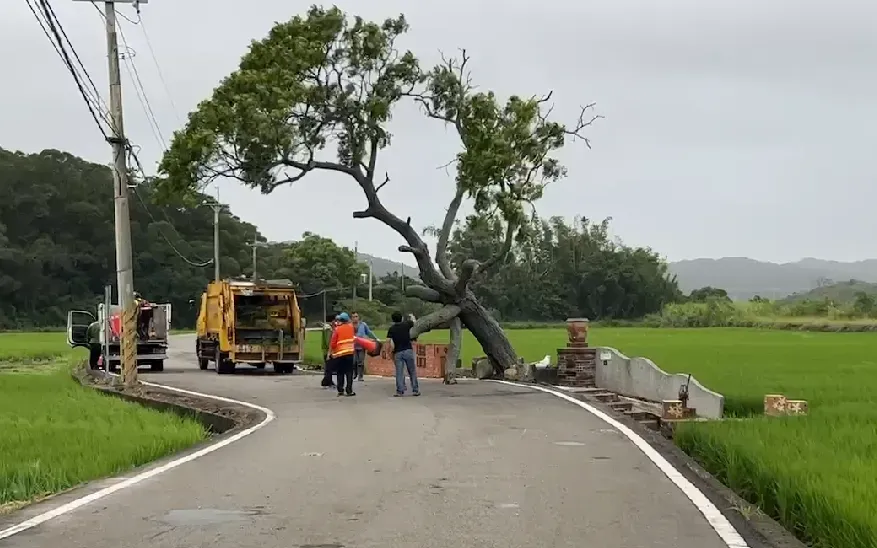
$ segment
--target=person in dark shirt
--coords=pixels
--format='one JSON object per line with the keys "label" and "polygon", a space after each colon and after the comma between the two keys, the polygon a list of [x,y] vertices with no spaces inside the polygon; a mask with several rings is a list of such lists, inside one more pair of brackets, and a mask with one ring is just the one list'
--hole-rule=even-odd
{"label": "person in dark shirt", "polygon": [[327,316],[323,325],[322,338],[322,350],[324,362],[324,374],[320,385],[325,388],[335,387],[333,376],[334,372],[332,368],[332,362],[329,358],[330,339],[336,323],[335,319],[337,315],[333,314]]}
{"label": "person in dark shirt", "polygon": [[405,374],[406,369],[411,381],[413,396],[420,396],[413,345],[414,340],[410,336],[410,331],[414,324],[413,317],[403,321],[402,313],[397,311],[392,314],[393,325],[389,329],[387,334],[388,344],[392,344],[391,349],[395,366],[396,391],[394,397],[402,397],[406,391]]}

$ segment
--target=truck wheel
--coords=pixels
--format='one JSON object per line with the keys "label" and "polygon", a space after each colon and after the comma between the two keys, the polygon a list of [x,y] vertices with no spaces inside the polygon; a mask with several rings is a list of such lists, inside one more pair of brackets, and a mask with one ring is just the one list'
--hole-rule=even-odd
{"label": "truck wheel", "polygon": [[150,362],[150,370],[153,372],[162,372],[164,369],[164,361],[162,360],[154,360]]}
{"label": "truck wheel", "polygon": [[201,345],[200,341],[196,340],[196,356],[198,360],[199,370],[206,370],[209,363],[209,359],[202,357],[202,352]]}
{"label": "truck wheel", "polygon": [[291,374],[294,369],[293,365],[287,364],[276,364],[275,362],[274,367],[275,373],[280,375],[284,375]]}
{"label": "truck wheel", "polygon": [[216,374],[229,374],[234,373],[235,369],[235,363],[228,359],[223,357],[221,352],[218,347],[216,350]]}
{"label": "truck wheel", "polygon": [[259,370],[263,370],[266,368],[266,364],[264,363],[255,363],[257,364],[253,364],[255,368]]}

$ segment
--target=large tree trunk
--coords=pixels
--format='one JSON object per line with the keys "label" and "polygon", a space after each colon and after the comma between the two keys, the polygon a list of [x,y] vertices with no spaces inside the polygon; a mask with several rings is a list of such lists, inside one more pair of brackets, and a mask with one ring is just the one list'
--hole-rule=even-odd
{"label": "large tree trunk", "polygon": [[482,347],[485,353],[493,365],[496,376],[502,377],[506,369],[517,367],[518,357],[508,338],[499,323],[493,318],[485,307],[481,305],[471,292],[467,290],[467,295],[458,304],[461,310],[460,317],[463,323],[473,335]]}
{"label": "large tree trunk", "polygon": [[456,375],[457,363],[460,357],[462,349],[462,323],[460,317],[455,317],[450,324],[450,330],[449,345],[446,360],[445,384],[457,384]]}
{"label": "large tree trunk", "polygon": [[423,333],[447,324],[458,318],[461,322],[475,337],[493,365],[496,376],[501,378],[506,368],[516,368],[518,364],[517,354],[500,325],[478,301],[474,294],[467,288],[461,297],[456,294],[441,293],[437,290],[423,286],[411,286],[405,290],[410,295],[430,302],[445,303],[444,308],[418,319],[411,331],[411,336],[416,337]]}

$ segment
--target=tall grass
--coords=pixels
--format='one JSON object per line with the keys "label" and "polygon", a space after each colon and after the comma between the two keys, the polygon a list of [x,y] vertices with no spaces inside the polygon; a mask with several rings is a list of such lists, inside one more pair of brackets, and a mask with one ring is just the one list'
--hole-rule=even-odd
{"label": "tall grass", "polygon": [[0,513],[16,508],[21,504],[77,485],[86,481],[117,474],[188,447],[206,437],[207,433],[199,423],[103,395],[76,382],[70,374],[74,358],[61,333],[21,333],[0,335]]}
{"label": "tall grass", "polygon": [[677,328],[686,327],[749,327],[769,329],[814,331],[877,331],[877,319],[858,316],[839,309],[831,309],[823,315],[805,315],[801,312],[815,312],[808,307],[798,308],[778,305],[768,301],[741,303],[715,299],[704,302],[674,303],[666,305],[659,313],[649,315],[642,319],[639,325],[649,327]]}

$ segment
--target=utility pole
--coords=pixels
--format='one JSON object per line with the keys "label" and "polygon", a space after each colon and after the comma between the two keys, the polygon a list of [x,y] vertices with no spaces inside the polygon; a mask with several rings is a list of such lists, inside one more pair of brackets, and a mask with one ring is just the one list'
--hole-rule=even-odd
{"label": "utility pole", "polygon": [[125,385],[131,386],[137,383],[137,335],[136,331],[138,308],[134,300],[133,265],[128,191],[129,187],[127,157],[128,144],[124,134],[123,109],[115,6],[115,2],[132,4],[137,8],[148,0],[104,0],[105,10],[104,14],[108,59],[109,83],[110,90],[109,101],[111,128],[112,135],[108,139],[113,151],[114,201],[114,216],[117,278],[117,289],[122,320],[121,351],[122,379]]}
{"label": "utility pole", "polygon": [[[357,286],[358,276],[353,284],[352,296],[353,300],[357,298]],[[358,241],[355,241],[354,256],[355,254],[355,263],[358,268]]]}
{"label": "utility pole", "polygon": [[211,204],[214,214],[214,259],[214,279],[217,283],[221,281],[220,274],[219,242],[219,225],[221,204],[217,203]]}
{"label": "utility pole", "polygon": [[373,300],[373,261],[369,260],[368,266],[369,266],[368,274],[369,278],[368,283],[368,300],[371,301]]}
{"label": "utility pole", "polygon": [[256,236],[254,234],[254,239],[252,243],[247,244],[252,247],[252,255],[253,269],[252,280],[255,282],[257,278],[257,248],[261,247],[265,247],[268,245],[266,243],[258,241]]}
{"label": "utility pole", "polygon": [[404,297],[405,291],[405,271],[404,264],[402,264],[401,269],[401,288],[402,294]]}

